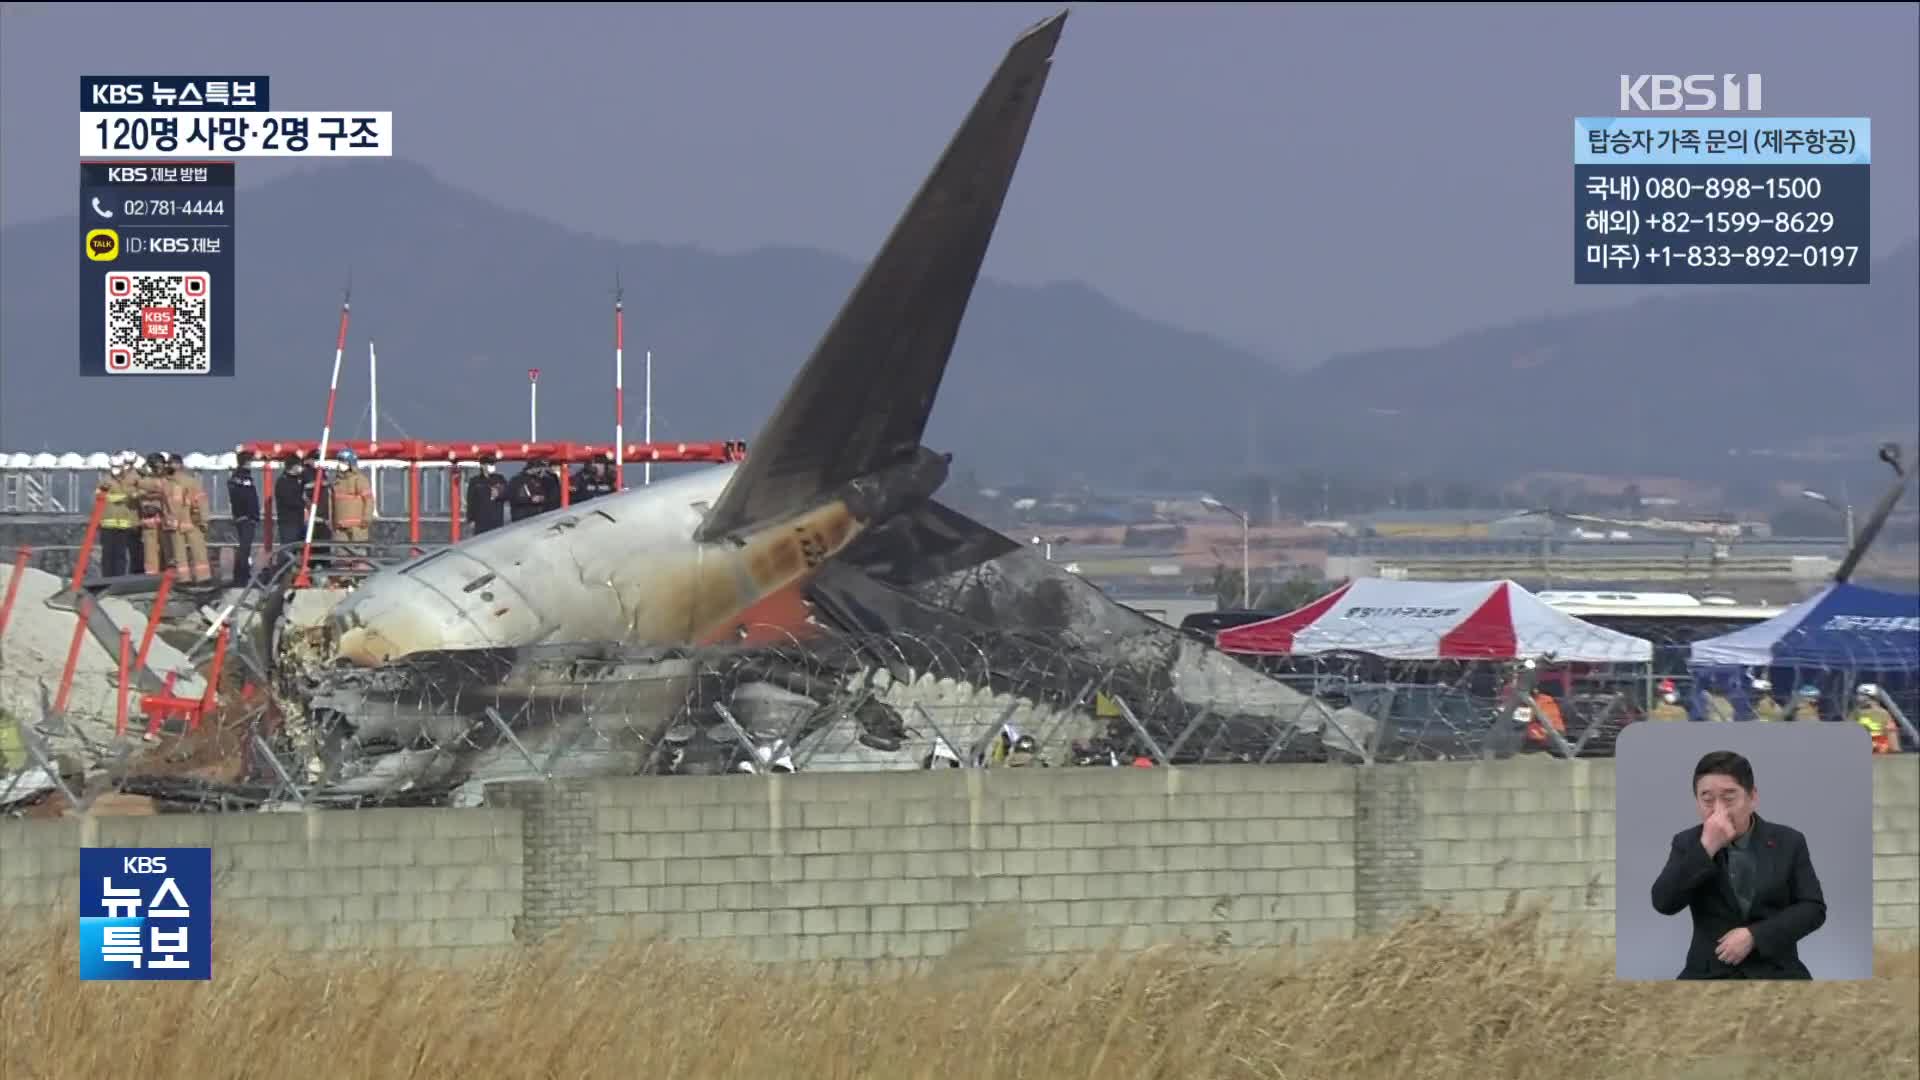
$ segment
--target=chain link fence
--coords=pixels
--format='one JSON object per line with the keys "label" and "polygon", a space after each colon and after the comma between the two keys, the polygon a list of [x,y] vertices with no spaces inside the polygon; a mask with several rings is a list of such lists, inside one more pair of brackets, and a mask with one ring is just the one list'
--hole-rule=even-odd
{"label": "chain link fence", "polygon": [[[297,545],[262,565],[253,591],[185,605],[199,618],[176,619],[166,634],[180,656],[170,675],[206,679],[224,627],[231,645],[205,712],[145,715],[153,684],[129,686],[124,725],[111,673],[105,688],[58,707],[44,667],[4,661],[9,651],[33,646],[12,628],[0,644],[0,807],[22,807],[53,795],[79,806],[116,792],[208,808],[465,802],[487,781],[603,775],[761,773],[878,769],[1140,767],[1233,763],[1454,761],[1532,754],[1561,759],[1607,757],[1625,726],[1651,720],[1729,721],[1779,718],[1853,723],[1870,698],[1899,724],[1901,750],[1920,749],[1913,636],[1862,634],[1859,654],[1847,665],[1686,672],[1689,637],[1654,639],[1651,663],[1578,663],[1611,633],[1587,624],[1541,642],[1527,659],[1431,660],[1436,641],[1356,624],[1347,639],[1369,647],[1307,656],[1232,657],[1167,627],[1133,642],[1098,641],[1063,631],[975,626],[963,632],[840,633],[826,627],[742,626],[745,643],[661,650],[588,643],[420,654],[378,669],[341,670],[289,662],[300,648],[281,628],[278,595],[298,564]],[[366,552],[373,565],[401,558],[416,549],[406,545]]]}

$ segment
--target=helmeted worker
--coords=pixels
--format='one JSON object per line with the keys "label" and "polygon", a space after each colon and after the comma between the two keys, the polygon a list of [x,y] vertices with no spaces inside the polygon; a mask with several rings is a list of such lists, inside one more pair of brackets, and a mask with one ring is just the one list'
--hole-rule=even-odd
{"label": "helmeted worker", "polygon": [[207,553],[200,561],[206,566],[205,575],[197,580],[206,581],[215,580],[213,571],[216,557],[210,544],[212,519],[211,500],[204,482],[199,474],[187,468],[181,456],[176,452],[171,457],[177,473],[188,482],[192,497],[193,519],[200,546]]}
{"label": "helmeted worker", "polygon": [[1016,739],[1007,753],[1004,762],[1005,767],[1030,767],[1044,763],[1038,761],[1037,741],[1031,735],[1023,734]]}
{"label": "helmeted worker", "polygon": [[138,511],[138,479],[132,468],[137,457],[128,450],[111,455],[108,473],[101,477],[97,490],[106,500],[100,522],[101,574],[109,579],[132,573],[136,535],[140,525]]}
{"label": "helmeted worker", "polygon": [[504,525],[508,496],[508,481],[497,473],[497,456],[490,453],[481,458],[482,472],[472,477],[466,488],[464,514],[476,536]]}
{"label": "helmeted worker", "polygon": [[170,472],[168,476],[169,511],[173,521],[172,551],[174,564],[181,579],[197,582],[211,582],[212,574],[206,539],[207,513],[205,491],[197,476],[185,468],[184,461],[175,453],[169,456]]}
{"label": "helmeted worker", "polygon": [[1800,687],[1795,696],[1795,704],[1791,717],[1792,721],[1819,721],[1823,719],[1820,712],[1821,693],[1816,686],[1809,684]]}
{"label": "helmeted worker", "polygon": [[1893,753],[1899,751],[1899,739],[1893,716],[1878,702],[1878,686],[1872,683],[1863,683],[1856,688],[1854,720],[1868,731],[1874,754]]}
{"label": "helmeted worker", "polygon": [[514,521],[526,520],[552,507],[558,499],[550,500],[546,481],[543,476],[545,462],[540,459],[534,459],[518,472],[508,485],[508,499]]}
{"label": "helmeted worker", "polygon": [[976,764],[993,767],[1003,766],[1008,756],[1023,735],[1016,726],[1010,723],[1005,723],[986,748],[976,755]]}
{"label": "helmeted worker", "polygon": [[1659,685],[1659,698],[1649,714],[1651,720],[1672,722],[1690,720],[1689,712],[1680,703],[1676,685],[1672,680],[1663,680]]}
{"label": "helmeted worker", "polygon": [[336,550],[347,559],[346,566],[351,569],[365,569],[369,567],[367,542],[376,512],[374,490],[368,477],[357,468],[357,455],[350,449],[342,449],[337,459],[342,467],[331,485],[331,505],[329,519],[334,538],[343,544]]}
{"label": "helmeted worker", "polygon": [[1531,713],[1525,718],[1525,736],[1528,744],[1543,749],[1550,748],[1552,744],[1544,726],[1549,723],[1554,730],[1564,737],[1567,731],[1563,716],[1555,699],[1543,689],[1536,688],[1533,693]]}
{"label": "helmeted worker", "polygon": [[250,582],[252,574],[251,559],[256,530],[261,520],[261,501],[253,473],[253,453],[242,449],[236,455],[236,464],[226,480],[231,521],[236,535],[236,548],[231,583],[236,587],[244,587]]}
{"label": "helmeted worker", "polygon": [[170,508],[168,475],[169,469],[166,455],[154,451],[146,457],[143,470],[136,483],[137,512],[141,533],[144,572],[152,576],[163,572],[163,538],[170,542],[172,527]]}
{"label": "helmeted worker", "polygon": [[1784,712],[1772,695],[1772,685],[1769,679],[1755,675],[1750,681],[1751,706],[1754,720],[1765,722],[1775,722],[1784,719]]}

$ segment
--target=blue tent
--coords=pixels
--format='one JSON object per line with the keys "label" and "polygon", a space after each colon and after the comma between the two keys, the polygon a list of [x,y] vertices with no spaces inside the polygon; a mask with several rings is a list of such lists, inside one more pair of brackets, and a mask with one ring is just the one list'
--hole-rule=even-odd
{"label": "blue tent", "polygon": [[1722,636],[1696,641],[1691,648],[1691,663],[1695,668],[1728,666],[1810,669],[1892,675],[1920,673],[1920,594],[1890,592],[1837,582],[1769,620]]}

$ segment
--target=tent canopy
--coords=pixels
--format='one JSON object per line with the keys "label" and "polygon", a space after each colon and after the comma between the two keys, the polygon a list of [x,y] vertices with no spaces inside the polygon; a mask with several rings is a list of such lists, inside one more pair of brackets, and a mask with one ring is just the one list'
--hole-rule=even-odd
{"label": "tent canopy", "polygon": [[1920,594],[1889,592],[1842,582],[1830,585],[1771,619],[1728,634],[1695,642],[1690,649],[1692,666],[1788,667],[1920,673]]}
{"label": "tent canopy", "polygon": [[1359,578],[1295,612],[1221,631],[1216,638],[1218,647],[1229,652],[1272,655],[1351,651],[1404,660],[1514,659],[1552,655],[1555,660],[1582,663],[1650,663],[1653,651],[1650,642],[1581,621],[1549,606],[1522,587],[1508,580],[1454,583]]}

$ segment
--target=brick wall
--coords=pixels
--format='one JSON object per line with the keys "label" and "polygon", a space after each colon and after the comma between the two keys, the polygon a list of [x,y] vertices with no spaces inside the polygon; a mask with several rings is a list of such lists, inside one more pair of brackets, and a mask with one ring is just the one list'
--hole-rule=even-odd
{"label": "brick wall", "polygon": [[593,911],[597,830],[594,791],[590,784],[578,780],[543,784],[514,785],[498,792],[495,803],[520,812],[520,848],[525,853],[521,916],[514,926],[516,940],[533,940],[563,928]]}
{"label": "brick wall", "polygon": [[[1549,900],[1559,926],[1611,937],[1614,896],[1613,763],[1519,760],[1355,768],[1318,766],[976,771],[604,780],[495,787],[486,810],[406,810],[0,822],[0,915],[71,914],[78,845],[214,845],[218,914],[278,926],[302,947],[393,946],[456,958],[572,926],[604,941],[634,934],[723,943],[756,960],[920,960],[947,955],[971,936],[997,953],[1047,953],[1185,939],[1234,946],[1312,942],[1379,930],[1424,906],[1491,914],[1528,897]],[[1913,941],[1920,926],[1920,754],[1875,760],[1875,928],[1883,942]]]}
{"label": "brick wall", "polygon": [[1356,931],[1361,934],[1381,932],[1418,910],[1425,903],[1421,822],[1422,809],[1418,766],[1405,764],[1353,770],[1355,785],[1354,839]]}
{"label": "brick wall", "polygon": [[1516,896],[1550,902],[1556,927],[1612,938],[1614,902],[1614,772],[1611,760],[1555,761],[1537,757],[1500,762],[1466,763],[1419,769],[1419,814],[1423,861],[1421,877],[1424,902],[1453,912],[1489,914],[1501,913]]}
{"label": "brick wall", "polygon": [[1877,938],[1887,943],[1920,941],[1920,754],[1905,754],[1876,758],[1873,784],[1875,810],[1874,831],[1874,924]]}
{"label": "brick wall", "polygon": [[50,912],[63,919],[77,914],[77,849],[82,846],[212,846],[215,917],[263,925],[285,934],[290,944],[300,948],[403,947],[448,957],[510,944],[514,921],[521,915],[521,821],[514,811],[489,810],[379,810],[350,812],[103,817],[87,820],[0,822],[0,916],[33,917]]}
{"label": "brick wall", "polygon": [[931,773],[795,775],[741,783],[734,777],[683,778],[663,784],[599,783],[599,892],[593,912],[603,935],[658,932],[673,938],[726,938],[757,960],[924,958],[942,955],[975,929],[1040,953],[1098,947],[1112,937],[1129,947],[1182,938],[1246,945],[1343,937],[1354,932],[1353,775],[1346,769],[1218,769],[1199,770],[944,771]]}

